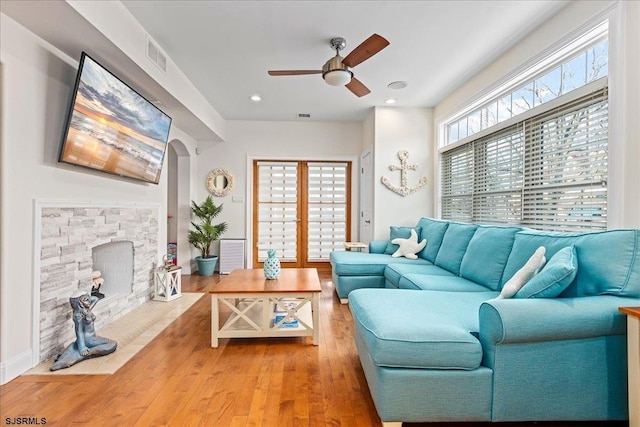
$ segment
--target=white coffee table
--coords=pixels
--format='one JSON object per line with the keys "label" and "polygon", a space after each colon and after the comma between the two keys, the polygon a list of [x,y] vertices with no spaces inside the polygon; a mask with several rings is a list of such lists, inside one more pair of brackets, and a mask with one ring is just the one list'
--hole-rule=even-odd
{"label": "white coffee table", "polygon": [[[211,321],[211,346],[217,349],[219,338],[247,338],[312,336],[314,345],[319,345],[319,297],[321,290],[317,270],[312,268],[294,269],[285,268],[281,270],[279,278],[274,280],[266,280],[262,269],[242,269],[234,270],[224,278],[210,291],[212,308]],[[232,310],[229,316],[221,325],[219,308],[221,304]],[[279,322],[275,322],[275,316],[284,317]]]}

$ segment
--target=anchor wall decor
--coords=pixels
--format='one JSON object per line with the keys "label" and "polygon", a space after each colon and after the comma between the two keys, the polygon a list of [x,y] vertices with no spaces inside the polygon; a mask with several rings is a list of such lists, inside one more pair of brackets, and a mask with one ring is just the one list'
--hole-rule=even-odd
{"label": "anchor wall decor", "polygon": [[423,176],[414,187],[408,187],[407,182],[407,172],[410,170],[416,170],[418,166],[415,164],[408,164],[407,159],[409,155],[407,150],[400,150],[397,155],[400,160],[400,166],[391,164],[389,167],[390,171],[401,170],[401,187],[394,186],[388,178],[384,176],[381,177],[381,182],[390,190],[402,196],[407,196],[423,187],[427,182],[427,177]]}

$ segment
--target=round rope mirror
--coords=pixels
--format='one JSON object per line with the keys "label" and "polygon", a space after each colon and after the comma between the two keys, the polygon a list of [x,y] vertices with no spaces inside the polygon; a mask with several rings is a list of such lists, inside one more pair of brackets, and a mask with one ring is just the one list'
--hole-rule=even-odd
{"label": "round rope mirror", "polygon": [[233,187],[233,176],[227,170],[223,169],[215,169],[208,174],[206,180],[206,185],[209,192],[213,195],[218,197],[222,197],[228,195]]}

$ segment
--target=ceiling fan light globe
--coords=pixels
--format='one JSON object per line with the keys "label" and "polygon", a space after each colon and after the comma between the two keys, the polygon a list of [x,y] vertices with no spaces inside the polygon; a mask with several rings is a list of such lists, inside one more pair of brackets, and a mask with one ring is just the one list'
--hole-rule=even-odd
{"label": "ceiling fan light globe", "polygon": [[352,73],[348,71],[344,70],[336,70],[325,73],[323,77],[327,84],[334,86],[343,86],[351,82],[352,77]]}

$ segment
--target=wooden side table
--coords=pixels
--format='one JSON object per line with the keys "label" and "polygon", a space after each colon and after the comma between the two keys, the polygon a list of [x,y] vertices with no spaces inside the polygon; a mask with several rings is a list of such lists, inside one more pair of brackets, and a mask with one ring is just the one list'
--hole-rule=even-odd
{"label": "wooden side table", "polygon": [[181,267],[175,267],[167,271],[165,268],[156,269],[154,273],[155,287],[154,300],[166,302],[176,299],[182,296],[181,291]]}
{"label": "wooden side table", "polygon": [[629,427],[640,427],[640,307],[620,307],[619,310],[627,315],[628,357],[628,384],[629,390],[628,394],[629,406]]}
{"label": "wooden side table", "polygon": [[360,252],[368,247],[368,245],[364,243],[360,242],[345,242],[344,244],[347,251],[356,251]]}

